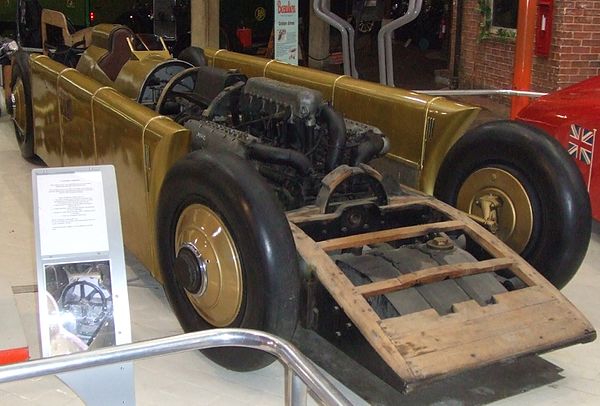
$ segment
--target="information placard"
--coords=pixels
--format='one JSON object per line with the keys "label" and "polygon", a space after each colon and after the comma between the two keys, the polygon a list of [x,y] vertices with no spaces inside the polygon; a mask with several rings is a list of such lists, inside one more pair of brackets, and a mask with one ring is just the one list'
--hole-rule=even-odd
{"label": "information placard", "polygon": [[[39,317],[42,356],[48,357],[112,346],[131,342],[131,332],[125,261],[115,171],[112,165],[34,169],[32,173],[36,243]],[[131,363],[108,365],[59,375],[61,379],[71,386],[88,405],[102,405],[111,404],[132,405],[136,403],[133,389],[133,369]],[[107,377],[119,378],[110,392],[98,390],[92,382],[101,381]]]}
{"label": "information placard", "polygon": [[274,56],[276,60],[294,65],[298,65],[299,54],[298,43],[298,0],[276,0],[274,8]]}
{"label": "information placard", "polygon": [[42,256],[109,251],[103,188],[102,181],[102,173],[98,171],[87,172],[51,173],[37,177],[39,221],[40,229],[40,247]]}

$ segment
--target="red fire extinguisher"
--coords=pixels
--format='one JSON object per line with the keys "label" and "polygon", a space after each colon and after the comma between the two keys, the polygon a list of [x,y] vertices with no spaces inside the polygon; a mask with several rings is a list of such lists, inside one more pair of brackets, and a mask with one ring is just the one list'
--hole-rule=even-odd
{"label": "red fire extinguisher", "polygon": [[236,35],[241,44],[243,48],[250,48],[252,45],[252,31],[251,29],[246,27],[241,27],[243,28],[238,28],[236,31]]}

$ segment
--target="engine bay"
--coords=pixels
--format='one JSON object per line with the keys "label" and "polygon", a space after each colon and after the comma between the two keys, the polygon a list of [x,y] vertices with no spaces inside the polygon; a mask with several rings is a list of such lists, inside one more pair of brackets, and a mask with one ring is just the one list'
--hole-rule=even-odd
{"label": "engine bay", "polygon": [[[192,149],[226,150],[252,162],[261,175],[270,183],[285,210],[295,209],[315,202],[324,176],[341,165],[358,166],[384,154],[390,149],[387,137],[376,127],[344,118],[327,103],[319,91],[260,77],[248,78],[236,71],[204,67],[194,67],[175,75],[164,87],[160,96],[152,106],[159,112],[169,116],[192,132]],[[373,194],[372,187],[358,176],[339,189],[337,199],[346,201],[364,197]]]}

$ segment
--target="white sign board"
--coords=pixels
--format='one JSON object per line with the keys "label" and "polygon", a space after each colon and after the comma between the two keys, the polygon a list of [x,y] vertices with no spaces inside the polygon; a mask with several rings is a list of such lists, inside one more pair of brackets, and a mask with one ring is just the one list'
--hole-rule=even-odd
{"label": "white sign board", "polygon": [[109,251],[102,179],[102,173],[96,172],[77,172],[49,174],[37,177],[41,256]]}
{"label": "white sign board", "polygon": [[276,0],[274,8],[274,56],[276,60],[294,65],[298,65],[299,53],[299,38],[298,15],[298,0]]}

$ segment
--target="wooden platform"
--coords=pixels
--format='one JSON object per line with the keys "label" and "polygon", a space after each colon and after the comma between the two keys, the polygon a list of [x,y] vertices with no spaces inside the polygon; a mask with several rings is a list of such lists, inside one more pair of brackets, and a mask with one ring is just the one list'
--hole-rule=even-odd
{"label": "wooden platform", "polygon": [[[384,211],[416,206],[428,206],[446,215],[448,220],[427,224],[397,228],[319,241],[312,239],[300,229],[304,223],[327,220],[336,214],[324,214],[316,207],[289,213],[288,217],[299,254],[371,345],[406,384],[407,391],[417,384],[525,354],[538,353],[580,342],[592,341],[597,335],[589,322],[564,296],[518,255],[461,212],[433,198],[417,195],[391,198]],[[329,252],[456,230],[461,230],[490,254],[492,258],[481,261],[438,266],[359,286],[355,286],[329,256]],[[437,282],[481,273],[494,272],[505,269],[511,270],[527,287],[492,296],[492,303],[482,307],[474,299],[452,304],[452,313],[441,315],[433,308],[393,318],[381,319],[366,300],[370,297]]]}

